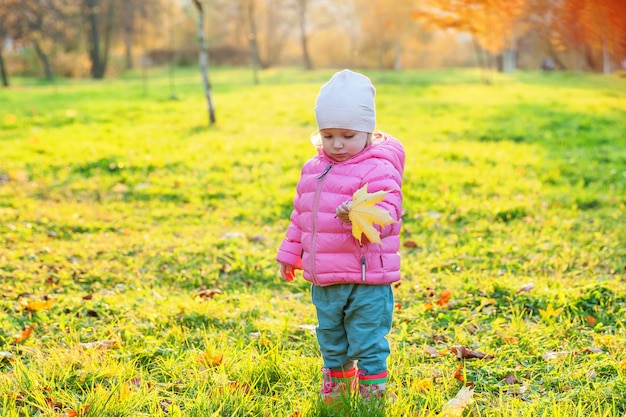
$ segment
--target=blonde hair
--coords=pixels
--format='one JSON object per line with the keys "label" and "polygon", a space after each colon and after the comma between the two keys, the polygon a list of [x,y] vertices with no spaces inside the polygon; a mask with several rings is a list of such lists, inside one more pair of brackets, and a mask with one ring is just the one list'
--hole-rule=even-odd
{"label": "blonde hair", "polygon": [[[374,143],[379,143],[383,136],[384,136],[382,132],[374,130],[376,131],[367,133],[368,137],[367,138],[367,142],[366,147]],[[310,134],[310,140],[313,145],[317,148],[323,147],[321,134],[319,129]]]}

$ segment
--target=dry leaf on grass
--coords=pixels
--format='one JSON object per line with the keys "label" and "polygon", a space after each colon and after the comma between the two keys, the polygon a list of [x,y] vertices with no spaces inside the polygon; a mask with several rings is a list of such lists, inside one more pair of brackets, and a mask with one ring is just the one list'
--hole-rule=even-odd
{"label": "dry leaf on grass", "polygon": [[515,294],[518,295],[521,293],[526,292],[528,292],[535,288],[535,287],[534,283],[531,282],[524,285],[517,290]]}
{"label": "dry leaf on grass", "polygon": [[572,353],[568,351],[563,351],[559,352],[549,351],[542,355],[543,360],[553,360],[558,358],[558,357],[570,355]]}
{"label": "dry leaf on grass", "polygon": [[454,346],[449,349],[456,355],[457,359],[493,359],[494,355],[489,354],[489,355],[481,351],[473,350],[463,346]]}
{"label": "dry leaf on grass", "polygon": [[452,293],[450,290],[444,290],[440,293],[440,297],[436,302],[437,305],[443,306],[448,304],[450,300]]}
{"label": "dry leaf on grass", "polygon": [[20,335],[16,339],[15,343],[17,344],[21,343],[29,337],[30,337],[35,326],[34,324],[30,324],[27,328],[24,329]]}
{"label": "dry leaf on grass", "polygon": [[431,357],[439,357],[440,355],[439,350],[438,352],[437,348],[430,346],[425,346],[424,348],[424,352]]}
{"label": "dry leaf on grass", "polygon": [[197,362],[204,366],[209,367],[217,367],[223,362],[224,356],[222,353],[214,354],[210,351],[206,351],[198,355]]}
{"label": "dry leaf on grass", "polygon": [[79,343],[76,346],[84,350],[97,348],[98,349],[108,349],[117,348],[121,346],[121,342],[117,340],[111,340],[104,340],[91,342]]}
{"label": "dry leaf on grass", "polygon": [[349,218],[352,223],[352,234],[361,244],[363,233],[371,243],[381,243],[379,232],[373,227],[373,223],[383,226],[395,223],[395,221],[387,211],[375,206],[376,203],[383,201],[388,191],[380,191],[373,193],[368,193],[367,190],[367,183],[353,194],[352,201],[349,212]]}
{"label": "dry leaf on grass", "polygon": [[460,417],[462,414],[465,408],[473,402],[473,396],[474,392],[473,388],[465,386],[459,391],[455,397],[446,403],[443,407],[441,411],[438,415],[438,417]]}

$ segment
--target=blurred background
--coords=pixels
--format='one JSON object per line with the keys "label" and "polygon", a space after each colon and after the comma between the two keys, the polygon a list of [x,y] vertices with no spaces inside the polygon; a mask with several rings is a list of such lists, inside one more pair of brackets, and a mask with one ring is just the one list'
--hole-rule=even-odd
{"label": "blurred background", "polygon": [[210,66],[247,66],[258,69],[286,66],[307,69],[349,67],[391,70],[478,67],[511,73],[517,69],[579,71],[610,73],[626,69],[626,0],[312,0],[0,0],[0,69],[3,85],[9,85],[12,76],[42,77],[50,80],[56,77],[96,78],[112,77],[129,70],[147,70],[154,67],[197,65],[199,48],[198,26],[202,27],[209,53]]}

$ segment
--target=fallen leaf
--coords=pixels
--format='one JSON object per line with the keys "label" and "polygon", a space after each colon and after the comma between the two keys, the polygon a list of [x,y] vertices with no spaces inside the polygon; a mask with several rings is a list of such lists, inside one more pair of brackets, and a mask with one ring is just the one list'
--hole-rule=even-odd
{"label": "fallen leaf", "polygon": [[465,327],[468,332],[473,335],[479,332],[480,330],[480,328],[476,325],[472,323],[468,323]]}
{"label": "fallen leaf", "polygon": [[224,357],[222,353],[215,355],[208,351],[206,351],[201,354],[197,357],[197,362],[205,366],[210,367],[215,367],[219,366],[222,362]]}
{"label": "fallen leaf", "polygon": [[454,378],[455,379],[461,382],[465,383],[465,375],[463,371],[464,370],[463,365],[459,365],[453,376]]}
{"label": "fallen leaf", "polygon": [[472,388],[464,386],[457,394],[454,398],[447,402],[443,407],[441,411],[438,415],[440,417],[460,417],[462,414],[465,408],[473,402],[473,396],[474,392]]}
{"label": "fallen leaf", "polygon": [[432,340],[437,343],[445,343],[448,339],[449,338],[444,335],[435,334],[431,335]]}
{"label": "fallen leaf", "polygon": [[204,289],[199,291],[197,295],[201,298],[212,298],[216,295],[224,293],[220,289],[216,288],[211,288],[213,289]]}
{"label": "fallen leaf", "polygon": [[431,357],[439,357],[440,355],[438,350],[437,349],[437,348],[430,346],[425,346],[423,351]]}
{"label": "fallen leaf", "polygon": [[51,308],[50,307],[54,304],[54,300],[32,300],[25,297],[20,297],[18,300],[18,305],[28,311],[38,311]]}
{"label": "fallen leaf", "polygon": [[403,246],[407,248],[417,248],[418,246],[418,245],[415,241],[409,240],[404,242]]}
{"label": "fallen leaf", "polygon": [[25,183],[29,181],[30,177],[27,171],[22,169],[10,169],[8,172],[8,177],[10,181],[21,183]]}
{"label": "fallen leaf", "polygon": [[395,223],[395,221],[387,211],[375,206],[375,204],[384,200],[385,196],[388,192],[383,190],[373,193],[368,193],[367,190],[367,183],[353,194],[352,201],[349,212],[349,218],[352,223],[352,234],[361,244],[363,233],[371,243],[381,243],[379,232],[373,227],[373,223],[383,226]]}
{"label": "fallen leaf", "polygon": [[449,349],[456,355],[457,359],[493,359],[494,357],[493,355],[489,355],[477,350],[472,350],[466,347],[462,346],[454,346]]}
{"label": "fallen leaf", "polygon": [[168,399],[164,399],[159,402],[160,409],[167,414],[169,414],[170,408],[171,404],[172,406],[172,401]]}
{"label": "fallen leaf", "polygon": [[541,309],[538,309],[538,310],[540,314],[543,319],[548,320],[552,318],[552,317],[556,317],[562,312],[563,308],[553,309],[552,305],[548,305],[546,309],[545,310]]}
{"label": "fallen leaf", "polygon": [[15,342],[16,344],[21,343],[25,340],[31,335],[33,330],[35,326],[34,324],[30,324],[26,329],[24,329],[19,337],[17,337]]}
{"label": "fallen leaf", "polygon": [[423,393],[429,390],[432,386],[432,380],[430,379],[419,379],[414,381],[413,381],[411,385],[412,391]]}
{"label": "fallen leaf", "polygon": [[129,187],[126,185],[122,183],[116,183],[111,189],[112,192],[121,194],[125,193],[129,191]]}
{"label": "fallen leaf", "polygon": [[502,382],[508,385],[511,385],[519,383],[519,382],[514,374],[508,374],[502,378],[501,382]]}
{"label": "fallen leaf", "polygon": [[435,302],[439,305],[442,306],[447,305],[451,297],[452,293],[450,290],[444,290],[440,293],[440,298]]}
{"label": "fallen leaf", "polygon": [[507,343],[514,344],[518,343],[520,339],[518,337],[510,336],[502,336],[502,337]]}
{"label": "fallen leaf", "polygon": [[543,360],[553,360],[561,356],[565,356],[570,354],[572,352],[566,351],[555,352],[553,351],[549,351],[542,355]]}
{"label": "fallen leaf", "polygon": [[535,287],[534,283],[531,282],[524,285],[517,290],[515,294],[518,295],[521,293],[526,292],[528,292],[535,288]]}
{"label": "fallen leaf", "polygon": [[47,397],[44,399],[47,405],[53,409],[53,411],[61,411],[62,407],[63,409],[63,404],[60,402],[56,402],[50,398],[48,397]]}
{"label": "fallen leaf", "polygon": [[594,317],[590,315],[589,315],[585,317],[585,319],[588,325],[592,327],[596,325],[597,321],[598,320]]}
{"label": "fallen leaf", "polygon": [[82,343],[78,343],[76,346],[84,350],[97,348],[100,349],[109,349],[116,348],[121,346],[121,342],[117,340],[102,340],[100,341],[88,342]]}

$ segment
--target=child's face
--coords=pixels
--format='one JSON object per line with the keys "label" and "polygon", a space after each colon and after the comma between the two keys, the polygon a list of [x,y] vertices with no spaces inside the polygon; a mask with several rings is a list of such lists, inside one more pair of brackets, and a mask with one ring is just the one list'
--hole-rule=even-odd
{"label": "child's face", "polygon": [[327,128],[320,131],[324,151],[330,158],[338,162],[342,162],[359,153],[369,144],[369,133],[339,128]]}

